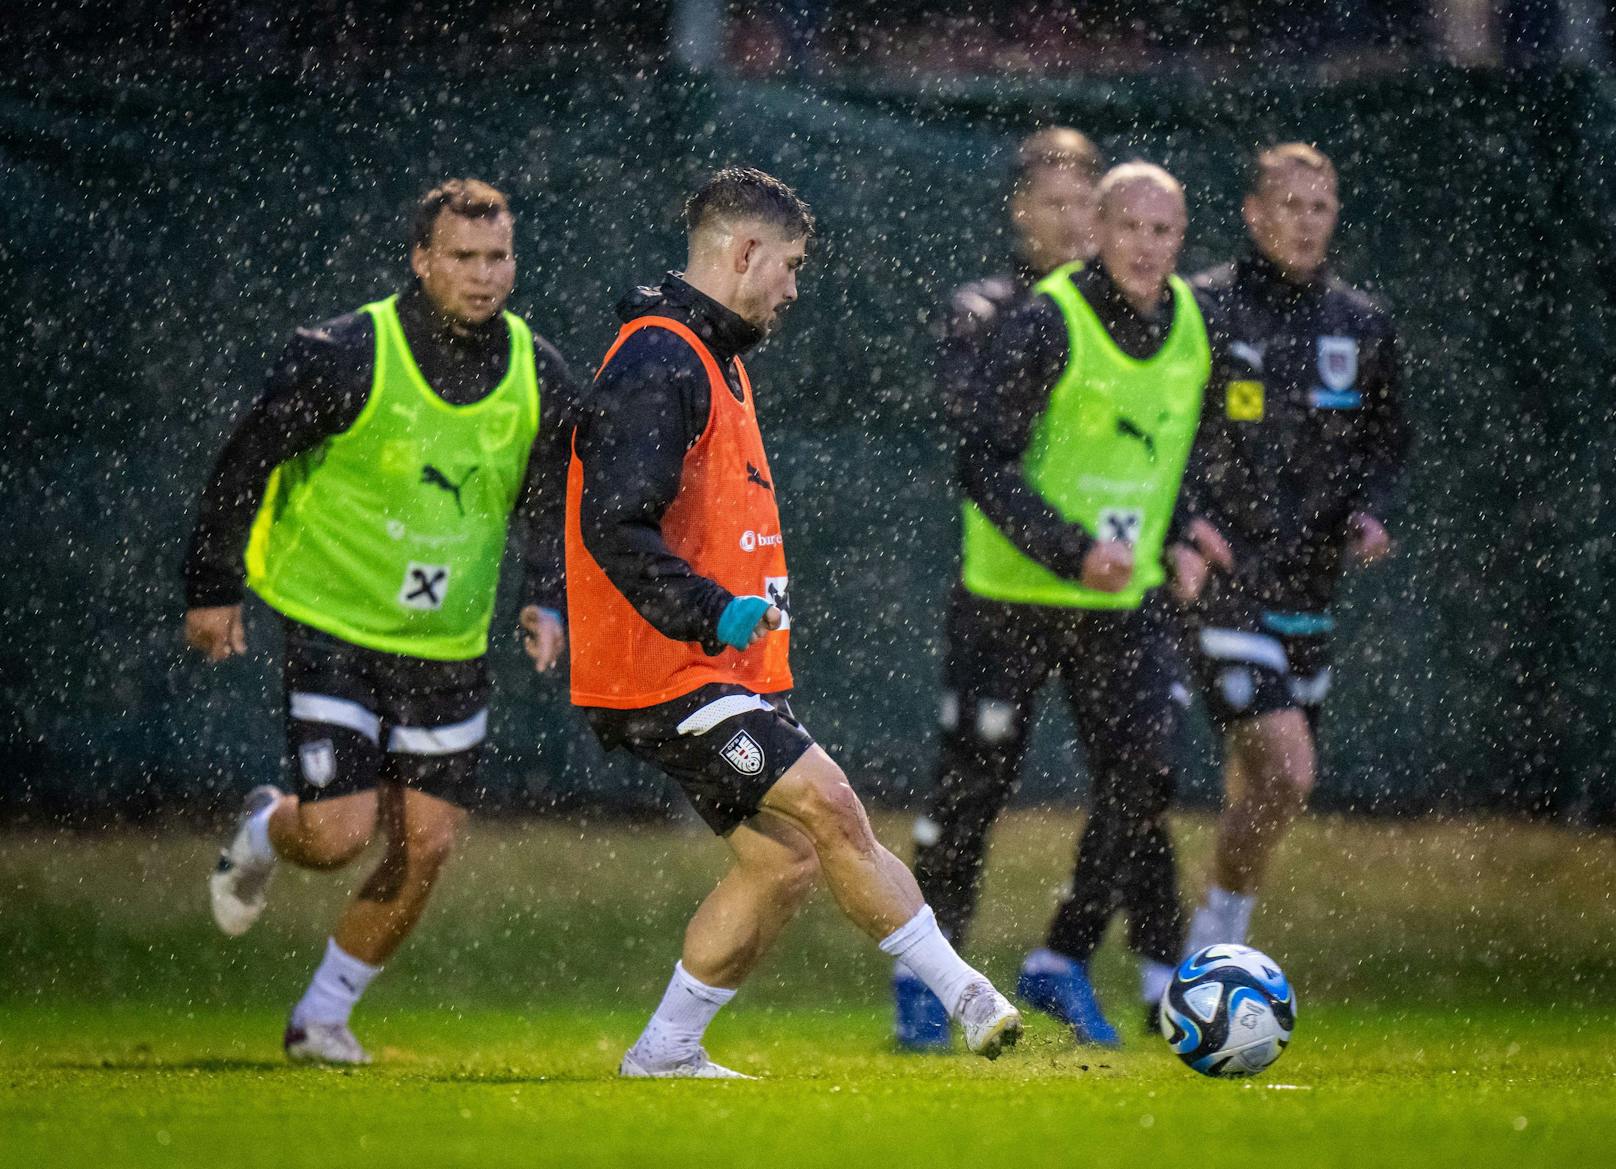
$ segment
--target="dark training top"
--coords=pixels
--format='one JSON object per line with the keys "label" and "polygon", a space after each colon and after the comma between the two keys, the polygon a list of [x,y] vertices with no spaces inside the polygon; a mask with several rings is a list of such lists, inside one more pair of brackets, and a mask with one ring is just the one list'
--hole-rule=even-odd
{"label": "dark training top", "polygon": [[[698,643],[709,653],[720,653],[717,623],[733,594],[694,571],[688,562],[672,552],[662,536],[661,519],[679,492],[686,454],[706,430],[711,406],[708,373],[695,349],[669,330],[648,328],[636,333],[603,370],[579,413],[574,442],[584,472],[580,525],[583,543],[610,582],[648,623],[669,639]],[[738,402],[745,398],[733,360],[760,340],[763,332],[670,272],[659,287],[634,289],[617,307],[624,322],[648,315],[665,316],[688,326],[709,348]]]}
{"label": "dark training top", "polygon": [[1207,322],[1214,365],[1195,448],[1186,477],[1186,507],[1211,522],[1232,544],[1236,559],[1235,581],[1241,591],[1269,608],[1313,611],[1329,606],[1339,576],[1349,517],[1360,510],[1384,522],[1410,449],[1410,438],[1401,407],[1401,354],[1390,319],[1370,298],[1326,272],[1305,285],[1290,283],[1267,259],[1256,255],[1198,274],[1192,282]]}
{"label": "dark training top", "polygon": [[[987,339],[969,377],[960,377],[949,406],[950,419],[958,435],[957,475],[964,493],[1017,548],[1062,577],[1079,579],[1084,559],[1096,541],[1082,526],[1065,520],[1028,482],[1022,465],[1027,448],[1070,359],[1070,339],[1065,317],[1051,297],[1024,294]],[[1134,310],[1098,259],[1070,277],[1113,342],[1130,357],[1144,360],[1159,350],[1170,332],[1176,312],[1171,292],[1167,289],[1156,312],[1146,317]],[[1181,518],[1176,512],[1168,540],[1173,540]]]}
{"label": "dark training top", "polygon": [[[199,501],[199,514],[183,570],[188,607],[236,604],[244,594],[243,554],[270,475],[276,466],[349,429],[360,415],[372,389],[375,355],[375,330],[370,314],[359,310],[315,326],[296,330],[274,367],[265,388],[222,451]],[[557,350],[534,334],[535,371],[540,393],[540,424],[515,512],[523,529],[524,601],[564,612],[562,541],[568,440],[579,391]],[[465,335],[456,331],[417,288],[400,295],[397,310],[407,344],[429,388],[452,406],[468,406],[482,399],[505,378],[509,364],[511,334],[500,314]]]}

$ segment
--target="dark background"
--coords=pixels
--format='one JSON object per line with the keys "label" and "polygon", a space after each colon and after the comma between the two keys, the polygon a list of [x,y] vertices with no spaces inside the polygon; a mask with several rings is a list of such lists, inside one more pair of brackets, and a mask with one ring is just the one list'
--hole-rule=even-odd
{"label": "dark background", "polygon": [[[677,204],[707,169],[742,160],[781,174],[813,203],[825,230],[785,331],[752,362],[791,543],[801,713],[868,795],[901,803],[925,788],[933,761],[939,621],[957,554],[957,514],[926,369],[928,321],[957,282],[1004,266],[1003,182],[1013,141],[1032,126],[1067,121],[1093,134],[1114,161],[1139,156],[1168,165],[1191,191],[1190,272],[1239,248],[1240,164],[1254,146],[1292,137],[1316,141],[1336,159],[1344,184],[1339,268],[1393,308],[1410,352],[1409,403],[1419,446],[1395,533],[1401,556],[1348,585],[1319,804],[1390,811],[1505,809],[1608,822],[1616,812],[1612,587],[1611,169],[1616,92],[1602,72],[1569,66],[1463,70],[1424,61],[1343,80],[1287,69],[995,78],[854,69],[695,76],[666,59],[663,5],[551,6],[512,25],[429,2],[357,25],[343,3],[277,9],[150,1],[118,7],[21,3],[0,48],[0,295],[10,317],[0,339],[6,430],[1,466],[0,815],[88,819],[218,805],[278,771],[280,718],[274,632],[261,606],[250,614],[252,658],[212,669],[181,654],[178,565],[206,468],[290,330],[399,287],[408,204],[442,176],[472,174],[503,186],[516,202],[521,270],[514,304],[587,376],[613,334],[615,297],[682,261]],[[487,773],[496,804],[662,810],[672,802],[658,779],[624,759],[602,760],[551,680],[532,681],[505,618],[496,627],[496,734]],[[1024,794],[1066,800],[1079,792],[1059,713],[1041,729]],[[1215,791],[1205,735],[1190,745],[1192,799]]]}

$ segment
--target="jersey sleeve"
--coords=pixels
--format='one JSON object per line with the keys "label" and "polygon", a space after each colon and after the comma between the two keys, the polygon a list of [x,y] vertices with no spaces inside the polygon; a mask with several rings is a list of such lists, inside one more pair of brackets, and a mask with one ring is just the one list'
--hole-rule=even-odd
{"label": "jersey sleeve", "polygon": [[352,426],[368,397],[373,359],[373,331],[367,314],[357,313],[323,326],[299,330],[286,344],[263,389],[222,450],[197,502],[197,518],[182,571],[188,608],[240,603],[244,590],[243,552],[271,472],[279,465]]}
{"label": "jersey sleeve", "polygon": [[1365,416],[1360,453],[1359,487],[1354,510],[1364,512],[1383,521],[1391,509],[1405,469],[1412,442],[1402,400],[1404,361],[1400,340],[1387,321],[1383,333],[1375,345],[1365,386]]}
{"label": "jersey sleeve", "polygon": [[540,389],[540,420],[515,513],[522,540],[523,585],[521,591],[523,605],[536,605],[565,615],[564,530],[567,469],[570,457],[573,432],[584,393],[560,353],[548,342],[534,334],[535,370]]}

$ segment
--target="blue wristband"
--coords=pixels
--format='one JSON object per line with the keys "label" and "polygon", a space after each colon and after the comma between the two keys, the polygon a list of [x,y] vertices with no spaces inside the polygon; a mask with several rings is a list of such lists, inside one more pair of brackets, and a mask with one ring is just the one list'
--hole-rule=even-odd
{"label": "blue wristband", "polygon": [[737,650],[745,650],[750,643],[751,636],[759,621],[767,611],[771,603],[768,599],[758,596],[735,597],[726,607],[720,617],[717,628],[718,640]]}

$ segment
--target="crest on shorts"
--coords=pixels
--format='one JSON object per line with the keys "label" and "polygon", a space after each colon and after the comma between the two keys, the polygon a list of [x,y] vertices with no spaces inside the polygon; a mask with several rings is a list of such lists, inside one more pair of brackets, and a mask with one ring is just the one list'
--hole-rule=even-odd
{"label": "crest on shorts", "polygon": [[738,772],[743,775],[752,776],[760,774],[763,769],[765,757],[763,749],[745,730],[737,732],[728,742],[721,752],[722,757]]}
{"label": "crest on shorts", "polygon": [[1252,671],[1246,667],[1230,666],[1219,672],[1217,683],[1224,703],[1234,711],[1242,711],[1249,707],[1255,695],[1255,681]]}
{"label": "crest on shorts", "polygon": [[304,743],[299,748],[299,765],[304,780],[312,787],[323,790],[336,776],[336,761],[333,741],[328,738]]}
{"label": "crest on shorts", "polygon": [[1317,368],[1323,386],[1328,390],[1338,392],[1351,389],[1356,381],[1358,369],[1358,340],[1352,337],[1333,335],[1322,335],[1317,338]]}

